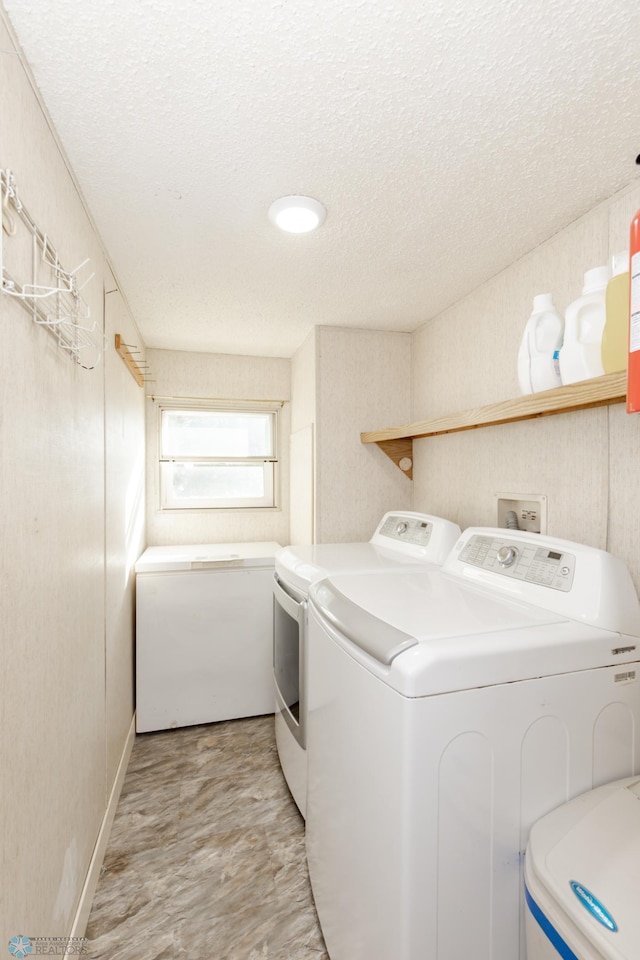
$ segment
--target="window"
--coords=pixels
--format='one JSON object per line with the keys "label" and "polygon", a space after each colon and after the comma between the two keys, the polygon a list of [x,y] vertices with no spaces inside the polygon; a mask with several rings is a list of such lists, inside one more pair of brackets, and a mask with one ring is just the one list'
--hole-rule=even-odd
{"label": "window", "polygon": [[159,451],[161,507],[165,509],[178,509],[274,507],[276,503],[277,455],[276,405],[230,403],[216,404],[161,406],[159,411],[160,423]]}

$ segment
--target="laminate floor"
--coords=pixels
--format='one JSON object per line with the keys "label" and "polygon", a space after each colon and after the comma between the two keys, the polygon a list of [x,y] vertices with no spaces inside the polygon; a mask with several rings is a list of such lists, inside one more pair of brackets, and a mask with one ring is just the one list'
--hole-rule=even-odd
{"label": "laminate floor", "polygon": [[304,824],[283,780],[276,751],[272,715],[136,736],[87,930],[89,954],[95,960],[256,960],[328,960],[310,892],[304,848]]}

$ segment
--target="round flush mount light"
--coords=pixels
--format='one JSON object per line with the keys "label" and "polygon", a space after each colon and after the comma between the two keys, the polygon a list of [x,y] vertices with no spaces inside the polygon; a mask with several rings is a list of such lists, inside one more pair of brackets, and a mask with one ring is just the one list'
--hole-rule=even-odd
{"label": "round flush mount light", "polygon": [[312,231],[322,224],[326,216],[326,210],[320,202],[310,197],[293,195],[279,198],[272,203],[268,211],[268,215],[271,221],[282,230],[292,233],[304,233]]}

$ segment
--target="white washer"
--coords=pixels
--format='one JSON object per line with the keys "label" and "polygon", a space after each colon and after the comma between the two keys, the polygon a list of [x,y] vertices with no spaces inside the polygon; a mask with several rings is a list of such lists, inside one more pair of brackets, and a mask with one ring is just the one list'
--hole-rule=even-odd
{"label": "white washer", "polygon": [[331,576],[310,589],[307,850],[312,890],[331,960],[516,960],[525,956],[522,860],[530,826],[551,809],[595,785],[639,772],[640,766],[640,607],[625,565],[607,553],[565,541],[504,530],[472,527],[462,535],[442,568],[419,572]]}
{"label": "white washer", "polygon": [[277,745],[281,766],[291,792],[302,815],[306,813],[307,771],[306,740],[306,643],[307,601],[310,584],[332,573],[351,571],[398,571],[406,569],[407,565],[442,564],[460,534],[458,525],[442,518],[411,511],[394,511],[384,514],[369,542],[290,546],[281,549],[275,555],[274,600],[274,675],[276,706],[275,728]]}
{"label": "white washer", "polygon": [[136,730],[142,732],[273,713],[272,662],[272,582],[275,553],[281,546],[273,542],[148,547],[136,564]]}
{"label": "white washer", "polygon": [[638,960],[640,948],[640,779],[634,777],[604,785],[577,797],[548,814],[532,827],[526,852],[525,875],[527,960]]}

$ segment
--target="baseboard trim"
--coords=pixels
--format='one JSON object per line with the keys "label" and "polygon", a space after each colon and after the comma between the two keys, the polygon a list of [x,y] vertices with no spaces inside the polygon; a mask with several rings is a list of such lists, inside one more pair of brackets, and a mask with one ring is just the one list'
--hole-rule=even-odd
{"label": "baseboard trim", "polygon": [[72,926],[71,937],[84,937],[108,842],[120,795],[124,781],[136,733],[135,727],[136,717],[134,713],[124,746],[108,802],[96,842]]}

